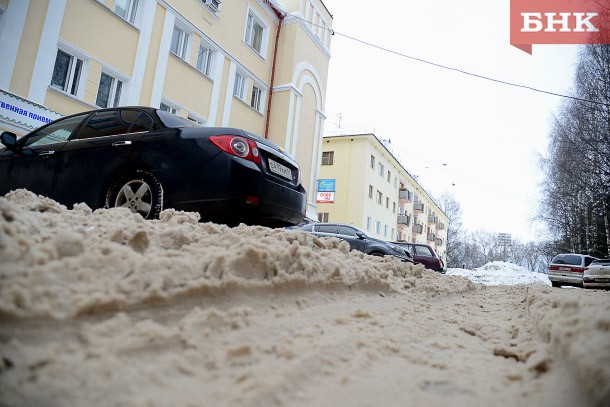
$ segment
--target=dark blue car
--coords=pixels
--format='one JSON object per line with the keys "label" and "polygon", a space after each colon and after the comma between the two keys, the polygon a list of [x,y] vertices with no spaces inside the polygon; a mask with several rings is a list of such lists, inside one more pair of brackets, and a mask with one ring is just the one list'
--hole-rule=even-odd
{"label": "dark blue car", "polygon": [[241,222],[274,226],[296,225],[303,221],[306,205],[306,194],[300,180],[300,171],[297,162],[268,140],[240,129],[203,127],[164,111],[147,107],[123,107],[97,110],[71,115],[50,123],[18,139],[13,133],[3,132],[0,139],[5,148],[0,150],[0,195],[21,187],[70,207],[82,201],[94,209],[105,207],[126,207],[148,219],[157,217],[164,208],[200,212],[202,219],[235,225]]}

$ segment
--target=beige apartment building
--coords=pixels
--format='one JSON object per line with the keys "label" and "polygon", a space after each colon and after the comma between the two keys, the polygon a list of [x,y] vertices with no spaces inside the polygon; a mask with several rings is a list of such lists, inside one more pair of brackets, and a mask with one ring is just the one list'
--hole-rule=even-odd
{"label": "beige apartment building", "polygon": [[316,218],[315,182],[318,178],[330,48],[332,17],[321,0],[0,0],[0,130],[23,134],[63,115],[99,108],[129,105],[143,105],[161,108],[205,126],[222,126],[242,128],[269,139],[288,151],[301,165],[303,184],[308,193],[307,217]]}
{"label": "beige apartment building", "polygon": [[344,222],[360,228],[372,236],[386,240],[400,240],[431,245],[442,259],[446,260],[446,242],[448,218],[419,183],[408,172],[381,141],[373,134],[327,136],[323,138],[322,159],[317,191],[318,211],[318,220],[325,222]]}

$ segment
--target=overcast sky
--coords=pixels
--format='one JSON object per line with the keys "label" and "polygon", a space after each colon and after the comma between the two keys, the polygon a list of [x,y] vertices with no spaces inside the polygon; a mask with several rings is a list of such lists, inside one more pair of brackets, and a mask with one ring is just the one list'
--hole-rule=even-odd
{"label": "overcast sky", "polygon": [[509,45],[509,0],[476,0],[402,1],[323,0],[334,19],[327,95],[325,133],[372,131],[381,139],[391,139],[391,148],[406,168],[433,197],[447,191],[461,204],[463,226],[471,232],[480,229],[495,233],[508,233],[521,240],[536,240],[538,226],[531,221],[537,213],[540,181],[539,156],[546,154],[550,124],[563,99],[558,97],[488,81],[423,63],[349,39],[345,35],[400,53],[476,74],[562,94],[568,93],[572,85],[578,47],[569,45],[534,45],[532,56]]}

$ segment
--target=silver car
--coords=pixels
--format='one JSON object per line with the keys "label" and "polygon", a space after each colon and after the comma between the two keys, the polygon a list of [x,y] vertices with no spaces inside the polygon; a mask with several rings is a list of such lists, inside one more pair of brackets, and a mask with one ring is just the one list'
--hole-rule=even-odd
{"label": "silver car", "polygon": [[583,286],[586,288],[603,288],[610,289],[610,259],[599,259],[592,262],[585,270],[583,274]]}
{"label": "silver car", "polygon": [[596,258],[591,256],[581,254],[569,253],[563,253],[554,257],[548,269],[548,277],[553,287],[560,287],[563,285],[568,285],[582,287],[583,285],[583,273]]}

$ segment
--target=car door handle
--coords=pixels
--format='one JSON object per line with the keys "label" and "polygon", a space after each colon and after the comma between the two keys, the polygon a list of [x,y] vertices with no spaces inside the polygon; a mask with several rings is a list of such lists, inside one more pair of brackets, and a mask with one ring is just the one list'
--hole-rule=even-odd
{"label": "car door handle", "polygon": [[47,150],[45,151],[40,151],[39,150],[38,155],[43,156],[48,156],[53,154],[56,152],[53,150]]}
{"label": "car door handle", "polygon": [[130,141],[119,141],[112,143],[112,146],[116,147],[119,146],[130,145],[133,143]]}

